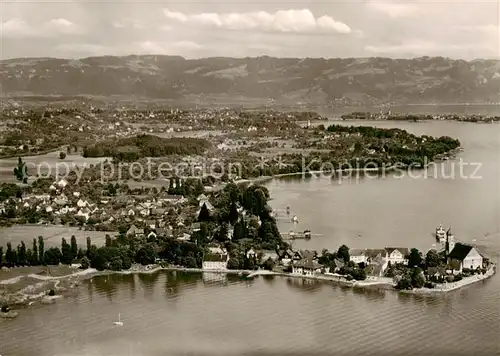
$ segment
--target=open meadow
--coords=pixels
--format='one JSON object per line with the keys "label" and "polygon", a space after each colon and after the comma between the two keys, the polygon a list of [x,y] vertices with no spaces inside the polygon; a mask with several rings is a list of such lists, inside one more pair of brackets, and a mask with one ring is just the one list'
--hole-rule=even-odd
{"label": "open meadow", "polygon": [[10,241],[13,247],[15,247],[23,240],[28,247],[31,247],[33,238],[38,238],[38,236],[43,236],[45,243],[45,248],[54,247],[60,247],[62,238],[66,238],[68,244],[73,234],[76,238],[79,247],[85,248],[86,244],[86,238],[90,236],[93,244],[99,247],[105,244],[105,235],[115,236],[118,233],[80,230],[76,227],[69,227],[57,225],[50,226],[42,225],[16,225],[9,227],[0,227],[0,246],[4,246]]}

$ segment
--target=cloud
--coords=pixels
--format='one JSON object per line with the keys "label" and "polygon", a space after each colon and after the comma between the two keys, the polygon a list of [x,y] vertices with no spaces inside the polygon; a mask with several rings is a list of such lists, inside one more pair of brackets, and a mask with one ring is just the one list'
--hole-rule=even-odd
{"label": "cloud", "polygon": [[53,19],[49,21],[43,26],[45,30],[49,33],[55,34],[80,34],[84,32],[80,27],[69,21],[63,18],[59,18],[57,19]]}
{"label": "cloud", "polygon": [[297,10],[293,9],[289,10],[281,10],[274,13],[269,13],[264,11],[240,13],[209,13],[187,14],[171,11],[164,8],[164,13],[167,19],[181,24],[199,26],[206,26],[229,30],[246,30],[269,31],[285,33],[311,33],[315,32],[324,33],[333,33],[348,34],[352,32],[351,28],[346,24],[335,20],[331,17],[326,15],[318,18],[315,18],[311,11],[307,9]]}
{"label": "cloud", "polygon": [[116,21],[112,22],[112,26],[116,28],[127,28],[140,29],[144,28],[144,26],[142,22],[138,20],[130,18],[123,18],[123,19]]}
{"label": "cloud", "polygon": [[403,2],[397,2],[381,1],[376,0],[368,2],[368,7],[374,11],[383,13],[393,18],[407,17],[415,14],[419,11],[419,7],[414,4],[407,3]]}
{"label": "cloud", "polygon": [[32,36],[36,34],[34,30],[27,22],[22,19],[18,18],[14,18],[2,23],[1,26],[1,33],[2,37],[9,38],[20,38]]}
{"label": "cloud", "polygon": [[62,18],[53,19],[43,23],[39,27],[34,27],[24,20],[20,18],[14,18],[2,23],[1,26],[1,32],[2,38],[12,38],[16,39],[29,38],[39,38],[56,37],[60,35],[82,34],[84,33],[83,29],[66,19]]}

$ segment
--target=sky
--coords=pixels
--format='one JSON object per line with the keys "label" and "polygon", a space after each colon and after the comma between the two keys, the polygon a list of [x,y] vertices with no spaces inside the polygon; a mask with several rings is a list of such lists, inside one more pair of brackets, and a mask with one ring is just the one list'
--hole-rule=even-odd
{"label": "sky", "polygon": [[96,0],[51,0],[0,0],[0,57],[4,59],[20,57],[44,57],[77,58],[106,55],[151,54],[179,55],[188,58],[221,56],[228,57],[253,57],[266,55],[276,57],[381,57],[404,58],[426,56],[440,56],[460,59],[500,58],[500,0],[461,0],[450,1],[416,0],[384,1],[376,0],[257,1],[227,0],[223,1],[205,0],[162,1]]}

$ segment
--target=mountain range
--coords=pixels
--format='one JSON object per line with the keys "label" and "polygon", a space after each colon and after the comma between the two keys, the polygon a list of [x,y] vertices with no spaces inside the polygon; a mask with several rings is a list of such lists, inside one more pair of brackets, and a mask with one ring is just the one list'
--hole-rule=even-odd
{"label": "mountain range", "polygon": [[312,58],[274,58],[265,56],[253,58],[230,58],[220,57],[196,59],[187,59],[177,56],[151,55],[90,57],[81,59],[34,58],[9,59],[0,61],[0,93],[2,97],[54,96],[129,97],[152,100],[168,100],[181,103],[202,103],[209,102],[223,104],[242,102],[270,103],[295,105],[356,106],[362,105],[407,104],[490,103],[500,101],[500,60],[456,60],[440,57],[425,57],[410,59],[370,58],[338,58],[334,59]]}

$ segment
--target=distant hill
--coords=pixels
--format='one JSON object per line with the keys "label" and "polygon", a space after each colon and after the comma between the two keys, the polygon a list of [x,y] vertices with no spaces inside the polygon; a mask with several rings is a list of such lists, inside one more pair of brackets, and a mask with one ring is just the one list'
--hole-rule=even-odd
{"label": "distant hill", "polygon": [[169,100],[192,103],[211,100],[220,104],[240,101],[271,102],[278,104],[302,104],[348,106],[388,104],[432,104],[500,102],[500,60],[477,60],[473,61],[453,60],[441,57],[406,59],[371,58],[325,59],[306,59],[259,57],[255,58],[208,58],[188,60],[177,56],[134,55],[122,57],[106,56],[74,60],[47,58],[13,59],[0,61],[0,95],[5,96],[48,96],[52,95],[109,97],[114,96]]}

